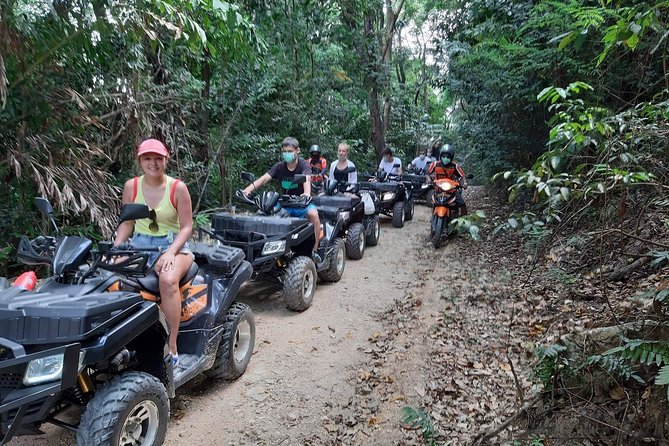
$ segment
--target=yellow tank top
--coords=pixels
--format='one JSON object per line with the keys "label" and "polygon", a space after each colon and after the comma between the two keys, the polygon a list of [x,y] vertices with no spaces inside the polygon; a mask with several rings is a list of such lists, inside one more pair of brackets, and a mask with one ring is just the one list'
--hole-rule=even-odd
{"label": "yellow tank top", "polygon": [[[180,229],[177,210],[172,204],[170,200],[170,192],[175,179],[166,175],[166,182],[165,191],[161,200],[155,209],[156,215],[156,221],[158,225],[158,230],[154,232],[149,227],[152,222],[151,218],[135,220],[134,232],[137,233],[152,236],[165,236],[169,233],[177,234]],[[138,178],[137,194],[133,203],[146,204],[142,189],[144,176]]]}

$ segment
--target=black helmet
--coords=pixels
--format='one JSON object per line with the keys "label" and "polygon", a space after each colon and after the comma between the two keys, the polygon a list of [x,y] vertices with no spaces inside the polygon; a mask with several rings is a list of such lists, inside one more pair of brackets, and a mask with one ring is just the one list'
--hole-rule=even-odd
{"label": "black helmet", "polygon": [[312,155],[316,154],[320,155],[321,153],[321,151],[319,145],[315,144],[314,144],[310,147],[309,153]]}
{"label": "black helmet", "polygon": [[451,161],[454,157],[454,153],[455,154],[453,146],[449,144],[444,144],[440,149],[439,154],[439,158],[447,157],[451,159]]}

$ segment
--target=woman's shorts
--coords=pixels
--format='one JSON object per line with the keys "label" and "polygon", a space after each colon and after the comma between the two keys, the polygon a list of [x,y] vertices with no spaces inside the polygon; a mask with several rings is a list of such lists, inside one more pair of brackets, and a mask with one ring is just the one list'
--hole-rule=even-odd
{"label": "woman's shorts", "polygon": [[[161,248],[161,250],[165,250],[171,245],[174,240],[174,234],[170,232],[165,236],[154,236],[142,234],[135,234],[132,238],[131,243],[135,249],[140,250],[148,248]],[[160,251],[148,251],[149,256],[148,260],[151,265],[160,254]],[[192,254],[192,252],[187,241],[179,252],[179,254]]]}

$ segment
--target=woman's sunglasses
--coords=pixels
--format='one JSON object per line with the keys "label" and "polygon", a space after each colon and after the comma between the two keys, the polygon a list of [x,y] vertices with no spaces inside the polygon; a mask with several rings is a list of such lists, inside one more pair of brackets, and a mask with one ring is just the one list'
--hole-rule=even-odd
{"label": "woman's sunglasses", "polygon": [[149,224],[149,228],[152,232],[156,232],[159,230],[159,226],[158,226],[156,213],[155,209],[151,209],[149,212],[149,218],[151,219],[151,223]]}

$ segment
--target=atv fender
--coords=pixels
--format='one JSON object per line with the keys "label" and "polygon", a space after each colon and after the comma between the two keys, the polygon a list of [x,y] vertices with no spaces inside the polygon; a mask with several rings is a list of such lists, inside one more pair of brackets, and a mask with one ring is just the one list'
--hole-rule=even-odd
{"label": "atv fender", "polygon": [[210,288],[211,314],[216,314],[216,317],[212,319],[213,325],[207,328],[213,328],[215,324],[219,323],[224,319],[228,309],[232,304],[236,297],[243,283],[250,278],[253,272],[253,268],[249,262],[245,260],[240,263],[231,277],[215,277],[210,284]]}

